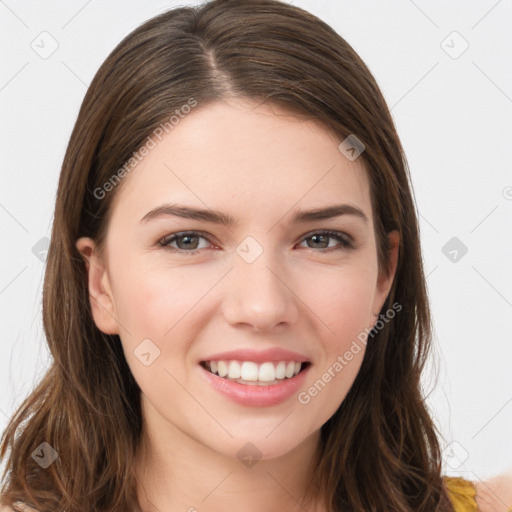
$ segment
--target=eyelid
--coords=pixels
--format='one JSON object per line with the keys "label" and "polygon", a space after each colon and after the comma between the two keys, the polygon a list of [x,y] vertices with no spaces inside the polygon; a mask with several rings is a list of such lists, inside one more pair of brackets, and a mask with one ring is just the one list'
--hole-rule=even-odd
{"label": "eyelid", "polygon": [[[157,244],[158,245],[166,248],[166,244],[167,244],[175,238],[183,237],[188,235],[192,236],[196,236],[198,235],[206,239],[210,243],[214,246],[214,237],[208,233],[203,231],[197,230],[187,230],[183,231],[179,231],[171,233],[160,239]],[[194,251],[185,251],[175,250],[175,252],[186,252],[191,253]]]}
{"label": "eyelid", "polygon": [[[354,238],[346,232],[329,229],[315,229],[317,230],[312,230],[303,235],[297,243],[300,244],[312,236],[318,234],[337,239],[341,246],[319,249],[310,248],[313,252],[328,253],[337,250],[356,248],[356,243]],[[215,245],[213,241],[214,237],[208,233],[200,230],[188,230],[184,231],[179,231],[167,235],[158,241],[157,245],[172,252],[192,255],[197,253],[202,249],[187,250],[171,248],[168,245],[173,239],[188,236],[199,236],[207,240],[210,244]]]}
{"label": "eyelid", "polygon": [[345,232],[331,229],[318,229],[310,231],[301,237],[301,241],[310,237],[315,234],[323,234],[333,236],[339,236],[345,238],[348,243],[355,244],[355,239],[351,235]]}

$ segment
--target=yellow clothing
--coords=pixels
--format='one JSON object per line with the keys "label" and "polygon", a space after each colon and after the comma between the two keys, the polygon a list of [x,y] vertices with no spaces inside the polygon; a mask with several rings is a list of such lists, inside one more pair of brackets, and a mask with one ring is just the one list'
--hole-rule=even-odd
{"label": "yellow clothing", "polygon": [[444,480],[448,493],[450,499],[454,507],[455,512],[478,512],[479,510],[477,503],[475,499],[476,493],[476,489],[473,482],[462,478],[445,476]]}
{"label": "yellow clothing", "polygon": [[[443,477],[448,493],[449,497],[454,507],[454,512],[481,512],[476,501],[477,491],[474,482],[458,477],[453,477],[445,476]],[[508,507],[506,511],[512,512],[512,507]],[[499,506],[499,510],[503,510],[500,504]]]}

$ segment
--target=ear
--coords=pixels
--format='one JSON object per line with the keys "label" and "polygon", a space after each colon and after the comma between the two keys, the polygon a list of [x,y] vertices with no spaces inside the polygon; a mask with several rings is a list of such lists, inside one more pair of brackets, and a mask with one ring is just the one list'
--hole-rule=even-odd
{"label": "ear", "polygon": [[386,271],[379,271],[378,279],[372,307],[373,321],[370,325],[373,327],[378,318],[379,313],[390,291],[396,271],[398,259],[400,241],[399,232],[395,230],[389,233],[388,236],[390,243],[389,265]]}
{"label": "ear", "polygon": [[105,263],[99,256],[94,240],[88,237],[82,237],[77,240],[76,247],[84,259],[86,270],[88,277],[88,286],[91,309],[94,321],[99,330],[107,334],[119,334],[119,329],[114,300],[110,285],[109,278]]}

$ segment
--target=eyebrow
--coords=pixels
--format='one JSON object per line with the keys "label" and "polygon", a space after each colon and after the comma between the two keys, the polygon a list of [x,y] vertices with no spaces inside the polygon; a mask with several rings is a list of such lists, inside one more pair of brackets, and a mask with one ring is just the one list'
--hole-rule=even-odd
{"label": "eyebrow", "polygon": [[[177,204],[163,204],[146,213],[141,219],[139,223],[146,223],[154,219],[165,216],[174,216],[232,227],[237,223],[236,219],[225,213],[209,209],[203,209],[190,207]],[[369,220],[362,210],[352,205],[346,204],[340,204],[317,209],[307,210],[299,210],[293,216],[290,223],[304,223],[333,218],[345,215],[350,215],[363,220],[366,224]]]}

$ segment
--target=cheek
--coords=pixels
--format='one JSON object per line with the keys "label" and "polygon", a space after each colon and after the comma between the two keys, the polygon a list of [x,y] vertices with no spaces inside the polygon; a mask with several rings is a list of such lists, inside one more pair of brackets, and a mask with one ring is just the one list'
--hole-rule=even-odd
{"label": "cheek", "polygon": [[197,273],[192,267],[171,270],[167,269],[152,268],[146,271],[142,270],[136,270],[133,266],[133,271],[125,276],[119,276],[118,285],[115,292],[116,298],[116,309],[120,320],[130,333],[162,340],[180,327],[181,323],[187,323],[189,314],[193,314],[193,309],[205,296],[214,283],[214,277],[202,280],[197,278]]}
{"label": "cheek", "polygon": [[118,276],[116,294],[116,309],[123,328],[121,337],[124,354],[134,377],[145,394],[157,401],[171,392],[176,401],[181,394],[180,388],[172,378],[171,374],[181,382],[185,382],[186,374],[183,361],[199,327],[199,322],[194,321],[194,314],[201,308],[201,300],[213,283],[194,280],[191,272],[185,272],[181,269],[174,271],[167,269],[136,270],[132,266],[132,272],[126,274],[124,279]]}
{"label": "cheek", "polygon": [[320,272],[308,279],[300,288],[300,296],[310,310],[315,314],[309,317],[316,317],[319,324],[324,326],[321,332],[325,333],[324,340],[332,349],[340,349],[367,327],[371,319],[371,309],[375,291],[374,275],[370,268],[352,265],[334,270],[330,272]]}
{"label": "cheek", "polygon": [[315,331],[322,334],[318,341],[322,347],[322,354],[303,391],[298,397],[298,402],[305,406],[304,410],[323,422],[329,418],[341,404],[357,376],[363,360],[366,348],[366,337],[371,319],[371,309],[375,288],[371,266],[353,265],[328,273],[323,272],[311,277],[308,286],[302,288],[302,296],[309,298],[305,302],[315,314],[308,317],[316,319]]}
{"label": "cheek", "polygon": [[[169,371],[184,384],[189,377],[187,373],[187,362],[190,357],[190,350],[210,316],[209,294],[221,278],[225,271],[200,273],[194,266],[176,268],[162,267],[157,264],[145,269],[142,265],[136,270],[134,265],[123,280],[121,274],[117,275],[116,306],[120,322],[124,326],[121,337],[124,354],[134,376],[141,388],[150,395],[152,391],[176,386],[175,381],[169,382]],[[181,393],[178,386],[176,392]]]}

